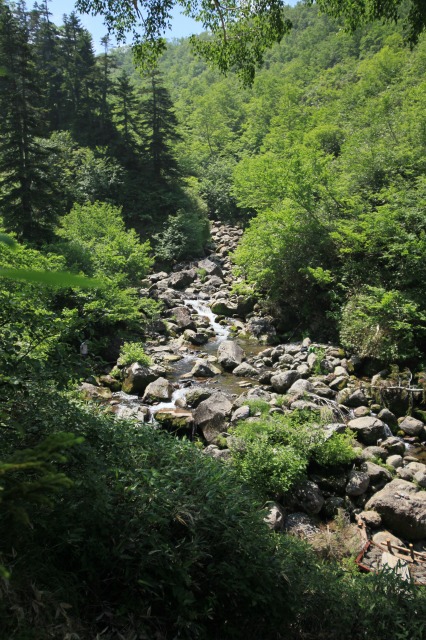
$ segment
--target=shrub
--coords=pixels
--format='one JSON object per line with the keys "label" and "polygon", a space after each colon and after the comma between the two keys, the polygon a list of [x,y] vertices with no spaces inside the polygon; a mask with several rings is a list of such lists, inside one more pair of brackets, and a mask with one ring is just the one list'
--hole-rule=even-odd
{"label": "shrub", "polygon": [[351,297],[343,310],[340,328],[340,338],[343,346],[363,357],[367,357],[386,362],[411,358],[418,355],[416,344],[420,336],[424,336],[426,328],[426,316],[419,310],[418,305],[400,292],[394,290],[388,291],[378,287],[365,287],[365,289]]}
{"label": "shrub", "polygon": [[302,480],[311,461],[324,466],[330,467],[350,464],[356,455],[351,445],[352,433],[328,435],[321,427],[320,412],[295,411],[289,415],[265,415],[253,422],[240,421],[232,430],[231,449],[234,466],[241,478],[264,496],[271,494],[283,496]]}
{"label": "shrub", "polygon": [[137,362],[142,365],[149,366],[152,362],[150,357],[145,353],[143,344],[139,342],[125,342],[120,350],[120,355],[118,360],[118,364],[122,366],[127,366]]}
{"label": "shrub", "polygon": [[138,236],[134,230],[126,230],[120,208],[107,203],[95,202],[96,203],[81,205],[75,204],[71,212],[63,218],[57,234],[67,242],[59,247],[66,257],[69,266],[84,271],[86,275],[105,276],[125,286],[137,284],[148,272],[153,262],[149,255],[150,247],[149,242],[141,243]]}
{"label": "shrub", "polygon": [[163,232],[155,236],[157,243],[155,250],[157,259],[168,264],[179,261],[201,256],[205,245],[209,237],[209,225],[207,217],[204,214],[197,211],[187,211],[180,209],[175,215],[169,216],[165,224],[165,228]]}

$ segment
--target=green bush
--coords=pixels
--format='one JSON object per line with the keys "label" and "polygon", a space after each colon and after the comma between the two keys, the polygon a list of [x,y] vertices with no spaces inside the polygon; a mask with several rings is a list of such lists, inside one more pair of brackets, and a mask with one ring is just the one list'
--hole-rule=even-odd
{"label": "green bush", "polygon": [[165,224],[165,228],[163,232],[154,237],[157,241],[155,252],[157,259],[167,264],[171,264],[175,262],[201,256],[205,246],[209,237],[209,225],[208,220],[205,215],[195,211],[187,211],[180,209],[175,215],[169,216]]}
{"label": "green bush", "polygon": [[340,327],[340,338],[343,345],[349,350],[356,353],[362,357],[374,358],[387,363],[414,357],[419,354],[416,344],[420,337],[425,335],[426,327],[426,315],[419,310],[418,305],[401,292],[393,290],[389,291],[379,287],[365,287],[363,291],[352,296],[343,309]]}
{"label": "green bush", "polygon": [[120,350],[120,355],[118,360],[118,364],[122,366],[127,366],[137,362],[142,365],[149,366],[152,362],[150,357],[145,353],[143,344],[139,342],[125,342]]}
{"label": "green bush", "polygon": [[320,415],[311,412],[299,411],[287,415],[265,415],[253,422],[241,421],[232,429],[231,450],[233,463],[241,479],[253,487],[263,496],[272,495],[282,496],[287,493],[306,476],[306,471],[310,462],[315,462],[323,466],[330,467],[350,464],[356,455],[351,445],[352,437],[351,433],[328,435],[321,426]]}
{"label": "green bush", "polygon": [[148,242],[141,243],[138,236],[134,230],[126,230],[120,208],[107,203],[97,202],[83,205],[75,204],[71,212],[62,218],[57,234],[67,242],[58,248],[65,254],[69,266],[82,271],[87,275],[107,277],[124,286],[129,285],[137,285],[141,279],[147,274],[153,262],[149,254],[150,246]]}

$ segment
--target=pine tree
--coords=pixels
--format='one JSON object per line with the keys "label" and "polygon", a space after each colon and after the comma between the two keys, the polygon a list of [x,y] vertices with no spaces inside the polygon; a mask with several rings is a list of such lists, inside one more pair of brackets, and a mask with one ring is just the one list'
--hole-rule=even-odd
{"label": "pine tree", "polygon": [[147,99],[143,102],[144,122],[147,131],[145,147],[155,181],[176,176],[178,172],[178,166],[172,148],[173,143],[181,138],[177,131],[178,122],[173,108],[173,104],[168,91],[161,83],[162,78],[158,69],[151,72]]}
{"label": "pine tree", "polygon": [[31,13],[32,23],[32,40],[37,71],[42,86],[43,96],[43,105],[46,115],[48,128],[51,132],[62,128],[61,116],[63,111],[63,96],[62,92],[63,76],[59,47],[59,30],[50,20],[49,4],[50,0],[44,0],[41,4],[35,3],[34,8]]}
{"label": "pine tree", "polygon": [[28,17],[24,3],[20,3],[13,14],[8,6],[3,2],[0,6],[0,66],[5,70],[0,80],[0,108],[2,115],[2,127],[0,133],[0,192],[2,197],[1,210],[6,229],[16,231],[19,236],[28,240],[37,241],[44,237],[53,221],[50,202],[52,194],[47,177],[47,156],[36,138],[43,132],[43,115],[40,109],[41,99],[32,48],[29,43]]}
{"label": "pine tree", "polygon": [[65,129],[70,130],[76,140],[84,146],[97,143],[95,136],[98,129],[95,93],[96,65],[91,34],[82,27],[81,23],[74,11],[68,16],[64,16],[64,23],[61,36],[61,56],[64,69],[62,90],[64,94],[64,111],[61,118]]}

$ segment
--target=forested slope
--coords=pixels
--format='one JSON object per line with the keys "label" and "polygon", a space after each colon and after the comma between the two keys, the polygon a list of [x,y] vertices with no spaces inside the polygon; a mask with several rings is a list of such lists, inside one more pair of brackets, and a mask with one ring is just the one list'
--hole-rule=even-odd
{"label": "forested slope", "polygon": [[386,359],[413,357],[424,350],[425,179],[425,69],[426,43],[424,36],[412,51],[404,45],[399,27],[375,23],[348,35],[340,25],[314,8],[300,5],[288,11],[294,26],[292,32],[267,55],[264,67],[256,77],[252,89],[243,89],[234,76],[222,77],[191,56],[187,41],[173,43],[160,64],[175,105],[182,137],[176,148],[181,165],[197,178],[211,215],[224,219],[235,219],[249,226],[235,258],[241,271],[279,317],[281,330],[293,334],[295,327],[326,339],[340,337],[346,346],[357,349],[360,354]]}
{"label": "forested slope", "polygon": [[[424,593],[390,575],[361,577],[351,562],[343,566],[320,559],[308,545],[265,526],[265,499],[250,488],[249,476],[271,478],[277,450],[288,473],[308,466],[308,454],[299,460],[292,449],[277,447],[275,422],[255,411],[272,444],[265,457],[262,438],[253,438],[261,455],[247,471],[212,459],[200,451],[204,445],[175,437],[140,421],[115,418],[112,390],[120,389],[123,368],[134,364],[156,380],[171,371],[148,359],[143,342],[151,336],[160,353],[174,335],[176,290],[166,314],[152,292],[164,292],[165,272],[148,275],[152,268],[167,269],[184,259],[193,281],[205,281],[208,272],[193,269],[190,261],[203,255],[209,240],[208,216],[246,228],[233,260],[246,279],[239,289],[261,313],[272,312],[282,337],[310,332],[313,340],[339,336],[353,352],[387,362],[420,357],[424,351],[425,277],[425,38],[412,51],[404,46],[398,28],[374,24],[348,36],[336,23],[303,5],[289,10],[295,29],[269,53],[251,88],[244,88],[232,74],[225,78],[191,55],[187,41],[171,43],[157,70],[143,76],[134,70],[129,49],[111,51],[106,38],[104,55],[95,56],[91,37],[72,13],[61,26],[51,23],[46,0],[34,9],[0,0],[0,636],[18,640],[168,639],[211,640],[387,638],[423,640],[426,603]],[[289,435],[303,450],[314,425],[302,417]],[[83,380],[92,393],[92,403],[76,390]],[[345,437],[327,441],[344,443],[351,462],[354,454]]]}

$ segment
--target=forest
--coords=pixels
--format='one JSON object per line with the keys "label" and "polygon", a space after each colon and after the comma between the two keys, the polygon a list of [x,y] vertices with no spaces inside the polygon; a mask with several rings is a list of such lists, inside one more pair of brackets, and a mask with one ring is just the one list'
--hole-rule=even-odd
{"label": "forest", "polygon": [[[212,254],[222,228],[237,230],[239,241],[229,254],[231,292],[273,323],[275,344],[310,339],[321,345],[334,345],[364,364],[367,376],[386,370],[408,371],[418,386],[426,382],[426,47],[424,7],[418,0],[390,1],[382,14],[371,1],[365,22],[336,2],[301,2],[294,7],[259,3],[259,40],[248,41],[236,21],[237,45],[223,56],[214,41],[217,15],[195,46],[191,39],[177,39],[157,47],[155,64],[143,45],[112,47],[110,36],[102,38],[102,53],[96,55],[93,39],[74,11],[54,25],[47,0],[29,5],[0,0],[0,599],[1,638],[21,640],[172,640],[258,640],[425,639],[426,592],[388,573],[361,575],[352,560],[319,555],[305,540],[267,529],[264,520],[268,504],[294,490],[310,470],[348,468],[360,456],[347,432],[312,440],[313,416],[268,418],[269,404],[250,404],[250,424],[235,424],[230,436],[244,443],[229,465],[203,454],[203,438],[180,437],[128,417],[117,418],[99,393],[92,402],[81,394],[82,384],[115,391],[117,381],[133,363],[161,373],[151,354],[176,335],[176,311],[156,287],[157,279],[192,269],[202,284],[209,275],[195,263]],[[262,11],[274,10],[272,28],[265,27]],[[269,446],[259,451],[256,434],[264,433]],[[79,1],[81,10],[102,3]],[[326,346],[311,352],[325,359]],[[230,310],[231,331],[239,327]],[[425,410],[414,414],[424,422]]]}

